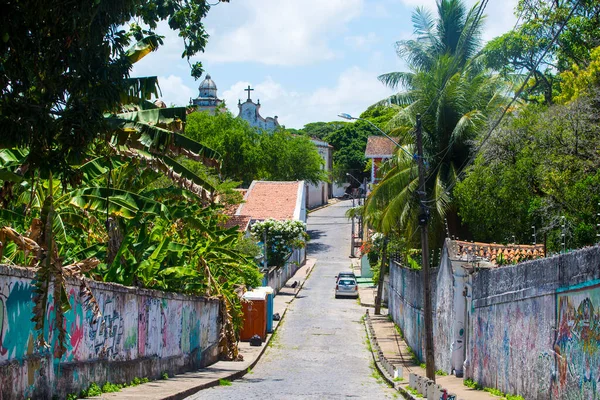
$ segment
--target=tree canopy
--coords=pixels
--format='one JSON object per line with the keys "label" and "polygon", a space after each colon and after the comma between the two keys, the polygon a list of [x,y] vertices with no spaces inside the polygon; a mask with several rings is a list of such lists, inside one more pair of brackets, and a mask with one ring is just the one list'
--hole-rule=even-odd
{"label": "tree canopy", "polygon": [[[432,235],[440,240],[444,219],[448,211],[454,214],[451,195],[445,190],[456,181],[458,175],[471,153],[474,139],[487,122],[487,118],[498,111],[504,100],[501,92],[504,87],[502,81],[484,68],[478,57],[481,42],[482,20],[477,4],[470,9],[460,0],[440,0],[437,4],[438,13],[435,17],[423,8],[417,8],[413,14],[413,21],[416,38],[396,42],[397,53],[408,62],[409,72],[393,72],[382,75],[378,78],[385,84],[400,91],[384,101],[398,106],[397,113],[386,126],[406,149],[397,153],[384,170],[386,174],[382,181],[374,188],[366,203],[365,211],[372,224],[386,233],[393,229],[400,229],[402,235],[412,236],[417,227],[417,218],[420,206],[415,195],[417,184],[417,170],[413,158],[406,155],[414,153],[414,128],[417,114],[422,114],[423,148],[428,167],[426,182],[426,188],[432,220]],[[457,225],[456,218],[450,218],[452,224]]]}
{"label": "tree canopy", "polygon": [[[151,1],[131,0],[70,3],[67,10],[63,4],[52,1],[17,0],[5,3],[0,18],[0,94],[0,124],[2,128],[0,149],[19,146],[28,147],[27,168],[61,172],[65,180],[78,181],[69,165],[83,161],[88,144],[110,130],[102,113],[116,111],[121,104],[128,102],[124,94],[133,87],[146,100],[156,89],[152,81],[129,81],[129,73],[134,62],[162,44],[162,38],[153,34],[158,22],[166,20],[171,28],[178,31],[183,43],[183,57],[189,58],[205,48],[207,37],[202,21],[211,7],[206,0],[179,0]],[[198,62],[192,69],[192,75],[198,78],[203,70]],[[130,48],[131,42],[143,41],[138,48]]]}
{"label": "tree canopy", "polygon": [[255,179],[282,181],[304,180],[313,183],[329,179],[322,169],[323,161],[319,154],[315,145],[304,135],[292,135],[281,128],[271,133],[253,128],[243,119],[234,117],[230,112],[222,110],[214,115],[204,112],[195,112],[188,116],[185,133],[189,137],[203,143],[219,152],[222,157],[221,175],[225,178],[241,182],[246,187]]}

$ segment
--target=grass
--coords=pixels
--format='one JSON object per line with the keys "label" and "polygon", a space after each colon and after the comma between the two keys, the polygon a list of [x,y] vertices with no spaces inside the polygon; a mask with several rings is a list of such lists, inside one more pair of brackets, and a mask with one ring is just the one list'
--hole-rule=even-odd
{"label": "grass", "polygon": [[163,372],[161,375],[161,378],[164,380],[168,380],[169,378],[169,376],[167,372]]}
{"label": "grass", "polygon": [[418,398],[423,398],[423,396],[415,389],[409,386],[407,386],[406,389],[412,394]]}
{"label": "grass", "polygon": [[426,363],[419,363],[419,367],[425,369],[426,369]]}
{"label": "grass", "polygon": [[389,387],[393,387],[381,374],[380,372],[377,368],[374,361],[370,361],[370,367],[372,370],[371,376],[380,384],[383,384]]}
{"label": "grass", "polygon": [[[66,400],[75,400],[81,398],[92,397],[101,395],[103,393],[107,393],[118,392],[122,389],[126,387],[135,386],[145,383],[149,382],[149,378],[141,378],[135,377],[130,383],[118,384],[107,382],[101,387],[96,383],[91,383],[89,387],[83,390],[78,394],[71,393],[66,395]],[[162,375],[163,379],[168,379],[168,375],[165,371]],[[163,378],[166,374],[167,378]]]}
{"label": "grass", "polygon": [[368,337],[365,340],[365,344],[367,349],[371,352],[373,352],[373,349],[370,341]]}
{"label": "grass", "polygon": [[507,394],[496,388],[484,387],[478,383],[469,378],[463,381],[464,385],[470,388],[477,390],[482,390],[491,394],[499,397],[503,400],[524,400],[523,396]]}
{"label": "grass", "polygon": [[444,371],[440,369],[439,369],[435,371],[435,375],[442,376],[447,376],[448,374]]}
{"label": "grass", "polygon": [[222,386],[230,386],[232,385],[231,381],[230,381],[226,379],[219,379],[219,385]]}
{"label": "grass", "polygon": [[404,381],[404,378],[400,377],[397,377],[392,380],[395,382],[400,382]]}
{"label": "grass", "polygon": [[472,389],[478,390],[482,390],[484,388],[476,382],[469,378],[463,381],[463,384],[468,387]]}
{"label": "grass", "polygon": [[277,334],[278,331],[277,330],[273,332],[267,346],[270,347],[276,348],[280,348],[282,347],[278,333]]}

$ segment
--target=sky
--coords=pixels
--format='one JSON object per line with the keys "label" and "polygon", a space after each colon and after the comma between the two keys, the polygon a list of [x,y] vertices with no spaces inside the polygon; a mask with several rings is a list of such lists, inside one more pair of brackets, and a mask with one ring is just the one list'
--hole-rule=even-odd
{"label": "sky", "polygon": [[[414,34],[410,16],[418,5],[435,12],[435,0],[233,0],[229,3],[219,3],[215,0],[208,0],[215,3],[203,23],[210,36],[205,52],[194,57],[190,62],[200,61],[217,85],[219,98],[223,99],[234,115],[238,114],[238,99],[246,100],[248,94],[242,90],[249,85],[254,89],[251,96],[254,101],[260,100],[262,117],[278,116],[279,123],[289,128],[301,128],[309,122],[341,120],[336,116],[342,112],[357,116],[371,105],[395,92],[379,82],[376,77],[386,72],[407,71],[406,64],[395,54],[395,44],[398,40],[409,39]],[[164,102],[169,105],[187,105],[192,97],[197,97],[200,80],[196,81],[190,75],[190,65],[181,56],[184,42],[162,22],[157,32],[165,37],[163,46],[134,65],[131,76],[158,76]],[[513,28],[516,19],[513,12],[517,0],[490,0],[486,9],[487,18],[484,27],[484,39],[488,40]],[[474,0],[465,0],[471,7]]]}

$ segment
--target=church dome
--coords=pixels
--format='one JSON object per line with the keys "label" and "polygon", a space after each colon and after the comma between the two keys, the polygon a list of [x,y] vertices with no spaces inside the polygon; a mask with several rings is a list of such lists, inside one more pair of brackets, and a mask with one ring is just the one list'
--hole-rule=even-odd
{"label": "church dome", "polygon": [[210,75],[208,73],[205,78],[201,83],[199,87],[200,90],[206,89],[210,89],[217,90],[217,87],[214,81],[212,80]]}
{"label": "church dome", "polygon": [[211,78],[211,77],[208,73],[204,80],[200,83],[199,90],[199,98],[206,98],[217,99],[217,87],[215,83]]}

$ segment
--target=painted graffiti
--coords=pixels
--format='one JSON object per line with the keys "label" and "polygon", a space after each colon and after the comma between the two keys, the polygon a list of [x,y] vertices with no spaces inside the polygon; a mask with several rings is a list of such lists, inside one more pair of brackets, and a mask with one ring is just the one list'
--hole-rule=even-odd
{"label": "painted graffiti", "polygon": [[[50,348],[43,348],[36,345],[37,333],[32,319],[33,305],[33,287],[30,279],[5,275],[0,276],[0,397],[36,397],[35,390],[42,385],[54,385],[61,369],[60,364],[99,360],[119,361],[134,360],[140,357],[180,357],[182,364],[191,355],[194,363],[202,359],[204,349],[215,349],[219,338],[218,303],[192,299],[140,296],[130,289],[114,289],[109,285],[95,289],[94,293],[102,314],[100,318],[95,319],[80,297],[79,286],[67,286],[67,293],[71,309],[65,313],[64,326],[67,333],[66,352],[60,360],[50,357],[58,339],[52,296],[50,296],[46,312],[47,322],[44,333]],[[81,389],[95,378],[75,369],[72,379]]]}
{"label": "painted graffiti", "polygon": [[557,374],[555,392],[560,396],[568,393],[570,399],[588,399],[593,400],[600,399],[600,284],[593,287],[557,294],[557,334],[554,346]]}

